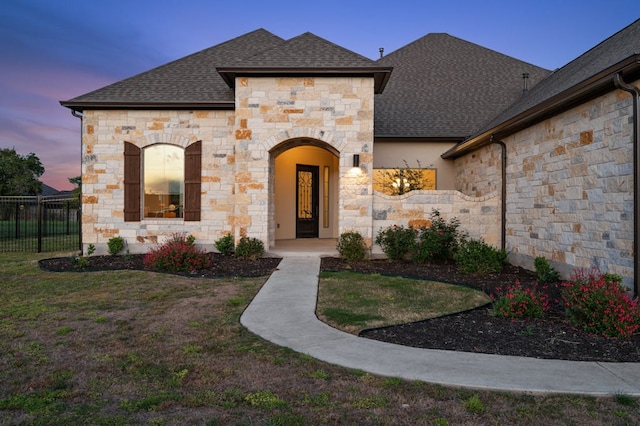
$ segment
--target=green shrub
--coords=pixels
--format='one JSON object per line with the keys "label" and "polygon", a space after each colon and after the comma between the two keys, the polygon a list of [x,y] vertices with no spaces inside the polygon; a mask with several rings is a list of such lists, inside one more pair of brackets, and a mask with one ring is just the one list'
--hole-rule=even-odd
{"label": "green shrub", "polygon": [[430,227],[419,230],[412,258],[418,263],[423,263],[441,261],[445,261],[454,259],[460,241],[467,236],[459,230],[460,223],[458,218],[453,218],[447,222],[440,214],[438,210],[433,209],[430,218]]}
{"label": "green shrub", "polygon": [[193,272],[199,270],[206,269],[211,266],[211,261],[208,255],[195,247],[195,238],[192,236],[185,236],[181,234],[173,234],[169,240],[147,253],[144,258],[144,263],[146,267],[162,271],[173,272]]}
{"label": "green shrub", "polygon": [[550,303],[547,295],[539,291],[535,286],[531,288],[524,288],[518,280],[514,285],[509,286],[503,294],[499,287],[497,296],[491,295],[493,302],[493,309],[496,316],[506,318],[521,318],[525,317],[534,318],[541,318],[550,308]]}
{"label": "green shrub", "polygon": [[585,331],[610,337],[628,337],[635,333],[640,327],[640,306],[638,300],[633,300],[628,297],[626,289],[616,280],[620,277],[612,274],[602,274],[595,269],[589,272],[578,271],[573,274],[570,281],[563,284],[562,295],[567,313],[574,325],[582,327]]}
{"label": "green shrub", "polygon": [[345,232],[340,235],[337,245],[337,249],[341,258],[350,261],[355,261],[364,259],[366,255],[366,247],[364,239],[360,233],[355,231],[348,232]]}
{"label": "green shrub", "polygon": [[383,251],[389,260],[403,260],[412,252],[416,237],[416,231],[412,228],[406,228],[402,226],[393,225],[383,229],[379,230],[375,240],[376,244],[381,246]]}
{"label": "green shrub", "polygon": [[236,256],[245,259],[250,259],[254,260],[263,256],[265,251],[263,242],[256,238],[242,237],[239,241],[235,249]]}
{"label": "green shrub", "polygon": [[108,240],[108,251],[110,255],[116,255],[123,251],[125,247],[125,241],[123,237],[119,236],[115,236]]}
{"label": "green shrub", "polygon": [[230,232],[219,239],[215,241],[215,247],[221,254],[226,255],[233,255],[235,248],[235,244],[234,237]]}
{"label": "green shrub", "polygon": [[540,256],[535,258],[534,263],[536,273],[537,277],[537,281],[542,284],[549,284],[557,282],[559,279],[559,275],[557,271],[553,268],[545,258]]}
{"label": "green shrub", "polygon": [[482,240],[477,240],[471,239],[469,240],[463,240],[459,245],[455,257],[456,263],[460,271],[465,274],[473,274],[486,275],[492,273],[497,273],[501,271],[503,266],[506,262],[506,251],[495,248],[487,244]]}

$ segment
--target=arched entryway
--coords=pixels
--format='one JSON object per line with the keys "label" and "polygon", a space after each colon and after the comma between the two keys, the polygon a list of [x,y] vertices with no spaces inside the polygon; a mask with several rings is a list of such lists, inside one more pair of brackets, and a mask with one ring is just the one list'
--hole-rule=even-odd
{"label": "arched entryway", "polygon": [[336,149],[324,142],[306,138],[286,141],[273,148],[270,152],[270,162],[273,171],[270,175],[270,233],[273,246],[279,241],[304,240],[319,239],[336,239],[338,235],[339,165],[339,154]]}

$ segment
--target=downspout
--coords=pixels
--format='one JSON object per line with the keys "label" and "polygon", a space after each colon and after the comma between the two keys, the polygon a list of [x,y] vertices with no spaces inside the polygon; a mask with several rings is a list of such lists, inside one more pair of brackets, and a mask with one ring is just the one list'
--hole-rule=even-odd
{"label": "downspout", "polygon": [[639,137],[640,133],[639,107],[640,89],[623,81],[621,72],[617,72],[614,76],[613,82],[617,88],[632,94],[633,114],[633,133],[632,138],[634,158],[633,168],[634,176],[634,189],[633,193],[634,205],[634,237],[633,242],[634,264],[634,278],[633,295],[635,299],[639,294],[640,278],[640,261],[639,250],[640,246],[639,242],[640,220],[640,184],[639,179],[640,151],[638,148]]}
{"label": "downspout", "polygon": [[[82,256],[83,253],[82,230],[82,190],[81,188],[79,196],[80,197],[79,202],[79,212],[78,223],[80,231],[79,234],[79,250]],[[81,120],[80,132],[81,136],[81,166],[82,164],[82,150],[83,128],[83,124],[82,122],[83,118],[83,114],[79,113],[75,110],[71,108],[71,114],[75,117]],[[80,187],[82,188],[82,169],[80,174],[81,182]]]}
{"label": "downspout", "polygon": [[501,148],[501,249],[506,251],[506,196],[507,195],[506,182],[507,151],[504,141],[494,139],[492,134],[490,140],[492,144],[498,144]]}

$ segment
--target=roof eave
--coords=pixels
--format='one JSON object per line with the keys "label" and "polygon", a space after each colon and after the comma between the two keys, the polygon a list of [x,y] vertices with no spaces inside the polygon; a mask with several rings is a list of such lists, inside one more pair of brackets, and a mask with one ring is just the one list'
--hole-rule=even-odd
{"label": "roof eave", "polygon": [[318,76],[322,77],[357,76],[372,76],[374,79],[374,93],[378,94],[382,93],[390,77],[393,67],[329,67],[325,68],[293,67],[218,67],[216,69],[220,75],[230,88],[235,88],[235,80],[237,77],[250,76],[267,77],[282,76]]}
{"label": "roof eave", "polygon": [[374,135],[374,140],[379,141],[392,141],[415,142],[434,142],[451,143],[453,142],[458,143],[463,141],[466,139],[463,137],[449,136],[444,136],[440,137],[436,136],[426,136],[386,135]]}
{"label": "roof eave", "polygon": [[572,107],[584,100],[615,89],[613,82],[613,76],[620,71],[625,75],[634,75],[640,73],[640,54],[635,54],[600,72],[588,79],[552,97],[517,115],[485,131],[470,138],[458,145],[453,147],[440,156],[444,159],[454,159],[487,145],[493,141],[503,138]]}
{"label": "roof eave", "polygon": [[67,101],[60,101],[61,105],[75,111],[94,110],[132,109],[135,110],[184,110],[217,109],[221,110],[230,109],[235,109],[235,104],[233,101],[215,102],[129,102],[107,101],[78,101],[71,100]]}

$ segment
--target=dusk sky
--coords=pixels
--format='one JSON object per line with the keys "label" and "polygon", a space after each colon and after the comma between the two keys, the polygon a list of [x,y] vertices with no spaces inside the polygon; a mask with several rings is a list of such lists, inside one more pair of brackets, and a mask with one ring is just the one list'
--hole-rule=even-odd
{"label": "dusk sky", "polygon": [[281,1],[247,0],[234,2],[207,0],[104,0],[100,1],[4,0],[0,9],[0,148],[14,148],[21,156],[33,152],[41,159],[46,171],[41,181],[57,189],[71,189],[67,178],[80,175],[80,120],[59,104],[59,100],[66,100],[260,28],[287,39],[308,31],[369,58],[377,59],[379,46],[389,53],[429,33],[443,32],[548,69],[561,67],[640,17],[640,0],[569,0],[505,1],[365,0]]}

